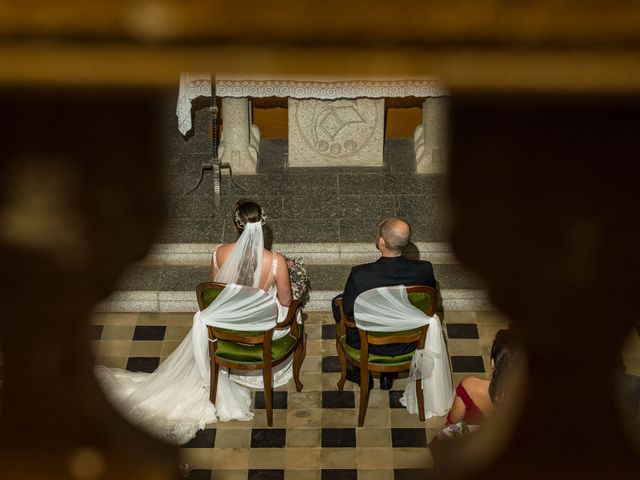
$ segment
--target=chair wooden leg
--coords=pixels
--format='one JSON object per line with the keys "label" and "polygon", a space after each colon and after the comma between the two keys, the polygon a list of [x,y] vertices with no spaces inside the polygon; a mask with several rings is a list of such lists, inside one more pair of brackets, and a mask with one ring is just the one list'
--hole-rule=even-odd
{"label": "chair wooden leg", "polygon": [[422,385],[422,381],[420,377],[416,378],[416,394],[417,398],[418,408],[419,417],[420,421],[425,421],[425,413],[424,398],[424,394]]}
{"label": "chair wooden leg", "polygon": [[293,365],[293,374],[294,380],[296,387],[296,391],[299,392],[303,389],[303,385],[301,382],[299,377],[301,368],[305,355],[306,333],[297,346],[294,354]]}
{"label": "chair wooden leg", "polygon": [[302,353],[302,357],[301,364],[303,363],[305,358],[306,358],[307,346],[308,336],[305,332],[304,336],[303,349]]}
{"label": "chair wooden leg", "polygon": [[369,395],[369,373],[368,369],[361,369],[360,374],[360,397],[359,406],[358,427],[363,427],[367,408]]}
{"label": "chair wooden leg", "polygon": [[272,384],[273,380],[271,367],[266,367],[263,371],[263,377],[265,400],[265,404],[267,419],[267,423],[269,427],[273,427],[273,393]]}
{"label": "chair wooden leg", "polygon": [[210,370],[210,393],[209,397],[211,402],[215,404],[217,392],[217,387],[219,371],[219,366],[215,361],[211,363]]}
{"label": "chair wooden leg", "polygon": [[341,368],[341,376],[337,384],[338,391],[342,391],[346,380],[347,370],[347,360],[344,352],[340,343],[338,339],[336,339],[336,348]]}

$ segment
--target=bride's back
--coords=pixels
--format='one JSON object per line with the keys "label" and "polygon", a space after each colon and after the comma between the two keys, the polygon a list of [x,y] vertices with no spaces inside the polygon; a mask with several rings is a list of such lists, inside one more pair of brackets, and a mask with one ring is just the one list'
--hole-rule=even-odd
{"label": "bride's back", "polygon": [[256,285],[254,275],[258,272],[253,261],[262,255],[262,263],[260,267],[258,287],[262,289],[276,294],[280,304],[286,306],[290,304],[292,297],[287,265],[285,259],[282,255],[263,248],[264,241],[262,228],[266,218],[264,210],[258,203],[245,199],[240,199],[236,204],[233,214],[234,227],[239,235],[237,242],[221,245],[214,254],[212,261],[212,278],[225,283],[233,282],[246,283],[237,279],[251,275],[251,284]]}
{"label": "bride's back", "polygon": [[[274,255],[278,255],[264,248],[263,251],[262,264],[259,284],[261,289],[268,291],[275,282],[275,277],[272,273],[272,267],[274,260]],[[224,263],[235,246],[235,242],[233,243],[224,244],[219,246],[216,252],[217,265],[218,269],[222,267]],[[212,271],[212,278],[215,279],[216,271]]]}

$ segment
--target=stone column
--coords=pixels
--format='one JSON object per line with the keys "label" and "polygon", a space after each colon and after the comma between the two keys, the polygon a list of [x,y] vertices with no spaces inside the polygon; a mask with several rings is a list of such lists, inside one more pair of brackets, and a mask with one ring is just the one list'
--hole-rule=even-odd
{"label": "stone column", "polygon": [[234,174],[257,174],[257,169],[260,135],[259,128],[251,123],[251,104],[248,98],[222,98],[222,113],[223,129],[219,151],[219,155],[222,161],[229,162]]}
{"label": "stone column", "polygon": [[416,128],[414,135],[416,166],[416,173],[442,173],[446,172],[447,150],[448,97],[427,97],[423,104],[423,123]]}

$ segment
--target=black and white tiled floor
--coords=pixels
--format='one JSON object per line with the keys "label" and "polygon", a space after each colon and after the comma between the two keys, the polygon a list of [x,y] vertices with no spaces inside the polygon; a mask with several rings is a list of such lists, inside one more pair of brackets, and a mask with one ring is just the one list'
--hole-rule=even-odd
{"label": "black and white tiled floor", "polygon": [[[229,422],[210,425],[182,448],[183,461],[189,466],[191,479],[242,480],[250,479],[397,480],[423,477],[432,462],[426,446],[445,418],[432,418],[423,423],[414,415],[409,415],[399,402],[406,380],[396,380],[392,391],[381,391],[377,380],[371,394],[364,428],[357,428],[358,388],[347,381],[344,393],[337,392],[338,364],[334,341],[334,324],[330,313],[309,313],[305,321],[308,338],[307,356],[302,371],[303,392],[296,392],[293,382],[274,393],[274,428],[267,428],[263,392],[254,393],[255,418],[249,422]],[[98,313],[93,320],[93,344],[97,363],[139,371],[152,371],[180,342],[191,326],[192,315],[183,313]],[[466,374],[486,375],[489,365],[488,354],[495,332],[507,325],[506,319],[494,312],[449,311],[442,316],[453,372],[454,385]],[[634,337],[624,354],[626,363],[633,371],[640,367],[640,337]]]}
{"label": "black and white tiled floor", "polygon": [[[357,428],[358,388],[348,382],[343,393],[336,390],[339,369],[334,340],[334,323],[330,313],[310,313],[305,321],[308,335],[307,355],[302,371],[303,392],[296,392],[293,383],[276,391],[274,397],[274,427],[267,428],[263,392],[254,392],[255,418],[249,422],[229,422],[210,425],[182,448],[183,458],[190,468],[190,479],[209,479],[234,479],[405,479],[430,466],[430,458],[426,444],[445,419],[436,417],[421,424],[416,415],[409,415],[399,402],[406,379],[397,379],[391,391],[381,391],[377,381],[371,395],[364,428]],[[97,363],[139,371],[153,371],[179,343],[190,328],[193,315],[181,313],[99,313],[94,316],[92,336]],[[495,331],[507,325],[504,319],[494,312],[447,312],[444,319],[454,373],[454,383],[469,372],[484,375],[488,352]]]}

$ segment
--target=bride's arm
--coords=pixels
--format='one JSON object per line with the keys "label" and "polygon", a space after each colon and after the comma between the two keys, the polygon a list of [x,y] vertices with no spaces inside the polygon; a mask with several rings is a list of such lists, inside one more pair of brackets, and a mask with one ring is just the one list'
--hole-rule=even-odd
{"label": "bride's arm", "polygon": [[221,255],[221,250],[225,250],[225,245],[219,245],[214,252],[211,259],[211,282],[215,281],[217,273],[218,274],[221,263],[226,257],[225,255]]}
{"label": "bride's arm", "polygon": [[283,255],[274,253],[277,257],[278,264],[276,278],[277,297],[280,304],[284,306],[288,306],[292,300],[291,285],[287,265]]}

